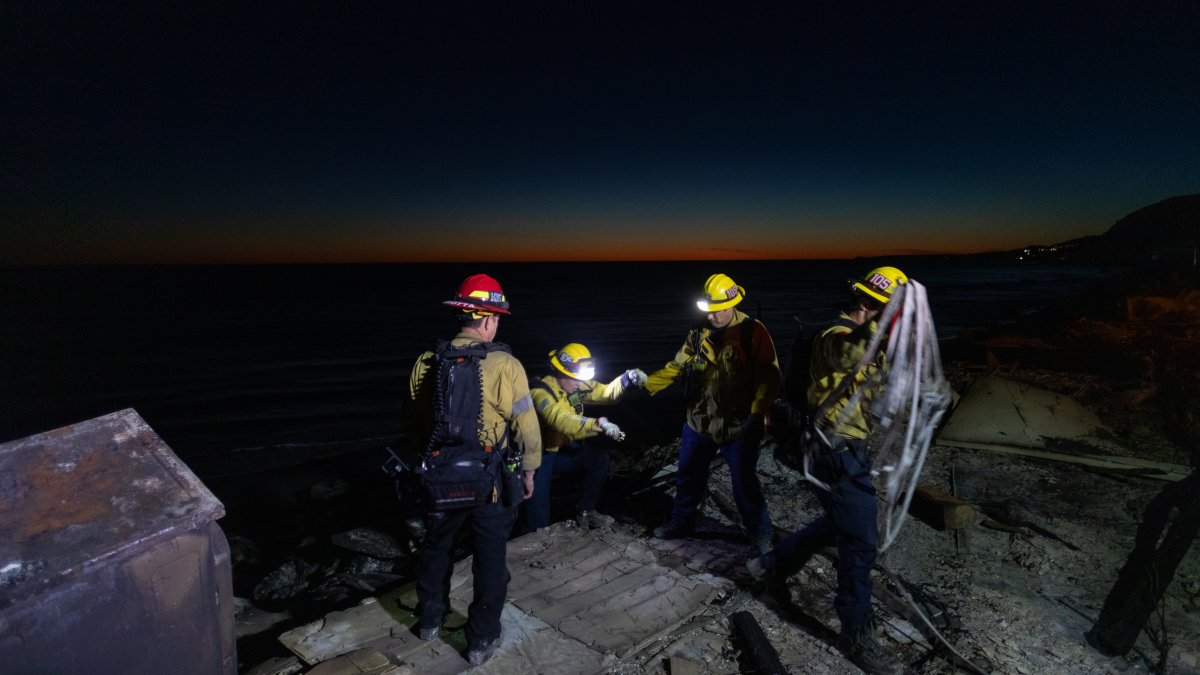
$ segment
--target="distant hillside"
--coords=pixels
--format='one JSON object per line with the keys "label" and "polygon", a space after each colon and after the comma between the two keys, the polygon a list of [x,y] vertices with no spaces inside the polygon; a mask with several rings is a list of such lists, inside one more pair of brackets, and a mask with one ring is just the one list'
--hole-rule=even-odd
{"label": "distant hillside", "polygon": [[1200,244],[1200,194],[1172,197],[1140,209],[1120,219],[1101,235],[1083,237],[1049,246],[1032,246],[1014,253],[1027,259],[1060,260],[1076,262],[1126,263],[1175,260],[1190,261],[1196,257],[1196,249]]}
{"label": "distant hillside", "polygon": [[1135,211],[1115,223],[1101,238],[1114,244],[1152,245],[1157,246],[1180,245],[1192,246],[1200,240],[1200,194],[1173,197]]}

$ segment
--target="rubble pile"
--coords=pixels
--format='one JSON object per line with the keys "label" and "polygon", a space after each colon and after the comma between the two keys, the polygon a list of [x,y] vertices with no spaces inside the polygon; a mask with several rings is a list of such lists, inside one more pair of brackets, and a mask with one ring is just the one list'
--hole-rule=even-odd
{"label": "rubble pile", "polygon": [[[1026,416],[1026,439],[1009,447],[993,438],[984,443],[934,440],[920,481],[935,497],[934,508],[956,509],[957,519],[913,518],[881,561],[874,579],[882,645],[917,673],[1053,673],[1200,672],[1200,549],[1194,545],[1177,569],[1156,616],[1128,655],[1103,656],[1085,640],[1132,547],[1144,510],[1170,478],[1190,472],[1200,450],[1200,290],[1156,287],[1127,282],[1125,287],[1089,297],[1072,311],[1060,306],[1021,325],[972,332],[945,346],[947,374],[963,401],[984,395],[972,385],[985,379],[1008,382],[1025,404],[1046,407],[1049,420],[1068,411],[1086,433],[1063,439]],[[858,673],[832,646],[838,626],[832,603],[836,574],[830,553],[816,558],[789,581],[790,604],[756,590],[741,570],[723,572],[740,591],[724,595],[684,628],[659,637],[638,652],[609,660],[603,672],[638,674],[748,672],[751,668],[731,617],[749,611],[790,672]],[[626,506],[616,531],[641,538],[665,516],[676,446],[665,445],[614,452],[614,481],[624,492]],[[767,442],[758,468],[774,524],[781,535],[799,528],[821,513],[812,489],[797,472],[775,460],[773,443]],[[728,553],[730,545],[750,548],[738,529],[727,467],[714,469],[696,540]],[[363,588],[386,586],[411,554],[404,539],[355,531],[339,538],[341,548],[383,563],[362,567]],[[933,634],[911,617],[915,605],[969,664],[955,663]],[[295,577],[308,576],[316,563],[290,563]],[[349,567],[340,562],[332,574],[346,574]],[[272,573],[284,578],[287,564]]]}

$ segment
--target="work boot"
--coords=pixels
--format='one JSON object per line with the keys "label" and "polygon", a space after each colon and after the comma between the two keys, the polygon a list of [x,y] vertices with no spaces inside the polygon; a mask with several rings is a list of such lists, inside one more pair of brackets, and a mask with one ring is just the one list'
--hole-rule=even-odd
{"label": "work boot", "polygon": [[667,540],[683,538],[693,534],[695,530],[694,525],[685,522],[672,520],[661,526],[654,529],[653,536],[660,539]]}
{"label": "work boot", "polygon": [[585,511],[579,511],[576,517],[576,522],[579,527],[585,529],[597,529],[612,526],[616,520],[612,517],[597,511]]}
{"label": "work boot", "polygon": [[761,582],[765,582],[768,575],[769,571],[761,557],[756,557],[750,559],[746,564],[747,570],[754,581]]}
{"label": "work boot", "polygon": [[419,638],[424,641],[430,641],[436,639],[440,633],[440,626],[435,626],[431,627],[419,627]]}
{"label": "work boot", "polygon": [[467,659],[470,665],[475,666],[481,665],[492,657],[496,651],[500,642],[499,638],[495,638],[475,648],[469,648],[467,655]]}
{"label": "work boot", "polygon": [[870,621],[862,625],[848,629],[844,628],[837,638],[836,647],[850,660],[866,672],[881,675],[900,675],[904,670],[901,664],[885,653],[883,649],[871,634]]}
{"label": "work boot", "polygon": [[752,590],[756,593],[764,590],[777,601],[785,605],[791,605],[791,591],[786,579],[774,573],[772,569],[768,567],[763,557],[756,557],[749,560],[746,564],[747,571],[757,587]]}

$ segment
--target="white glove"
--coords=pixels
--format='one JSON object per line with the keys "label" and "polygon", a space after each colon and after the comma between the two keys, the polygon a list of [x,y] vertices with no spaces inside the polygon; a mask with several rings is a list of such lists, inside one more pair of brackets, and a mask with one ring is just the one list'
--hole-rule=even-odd
{"label": "white glove", "polygon": [[622,385],[627,388],[632,387],[641,387],[647,380],[647,374],[640,369],[632,369],[625,372],[622,376]]}
{"label": "white glove", "polygon": [[620,441],[624,440],[625,435],[615,423],[611,423],[604,417],[598,418],[598,423],[601,428],[603,434],[613,440]]}

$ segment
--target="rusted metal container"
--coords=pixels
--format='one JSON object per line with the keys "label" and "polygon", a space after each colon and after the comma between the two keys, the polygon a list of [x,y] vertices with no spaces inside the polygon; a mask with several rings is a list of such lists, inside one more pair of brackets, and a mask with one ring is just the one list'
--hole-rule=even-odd
{"label": "rusted metal container", "polygon": [[235,674],[236,666],[229,545],[216,520],[225,514],[221,504],[134,410],[129,409],[0,445],[0,671],[10,675],[31,673],[156,673]]}

